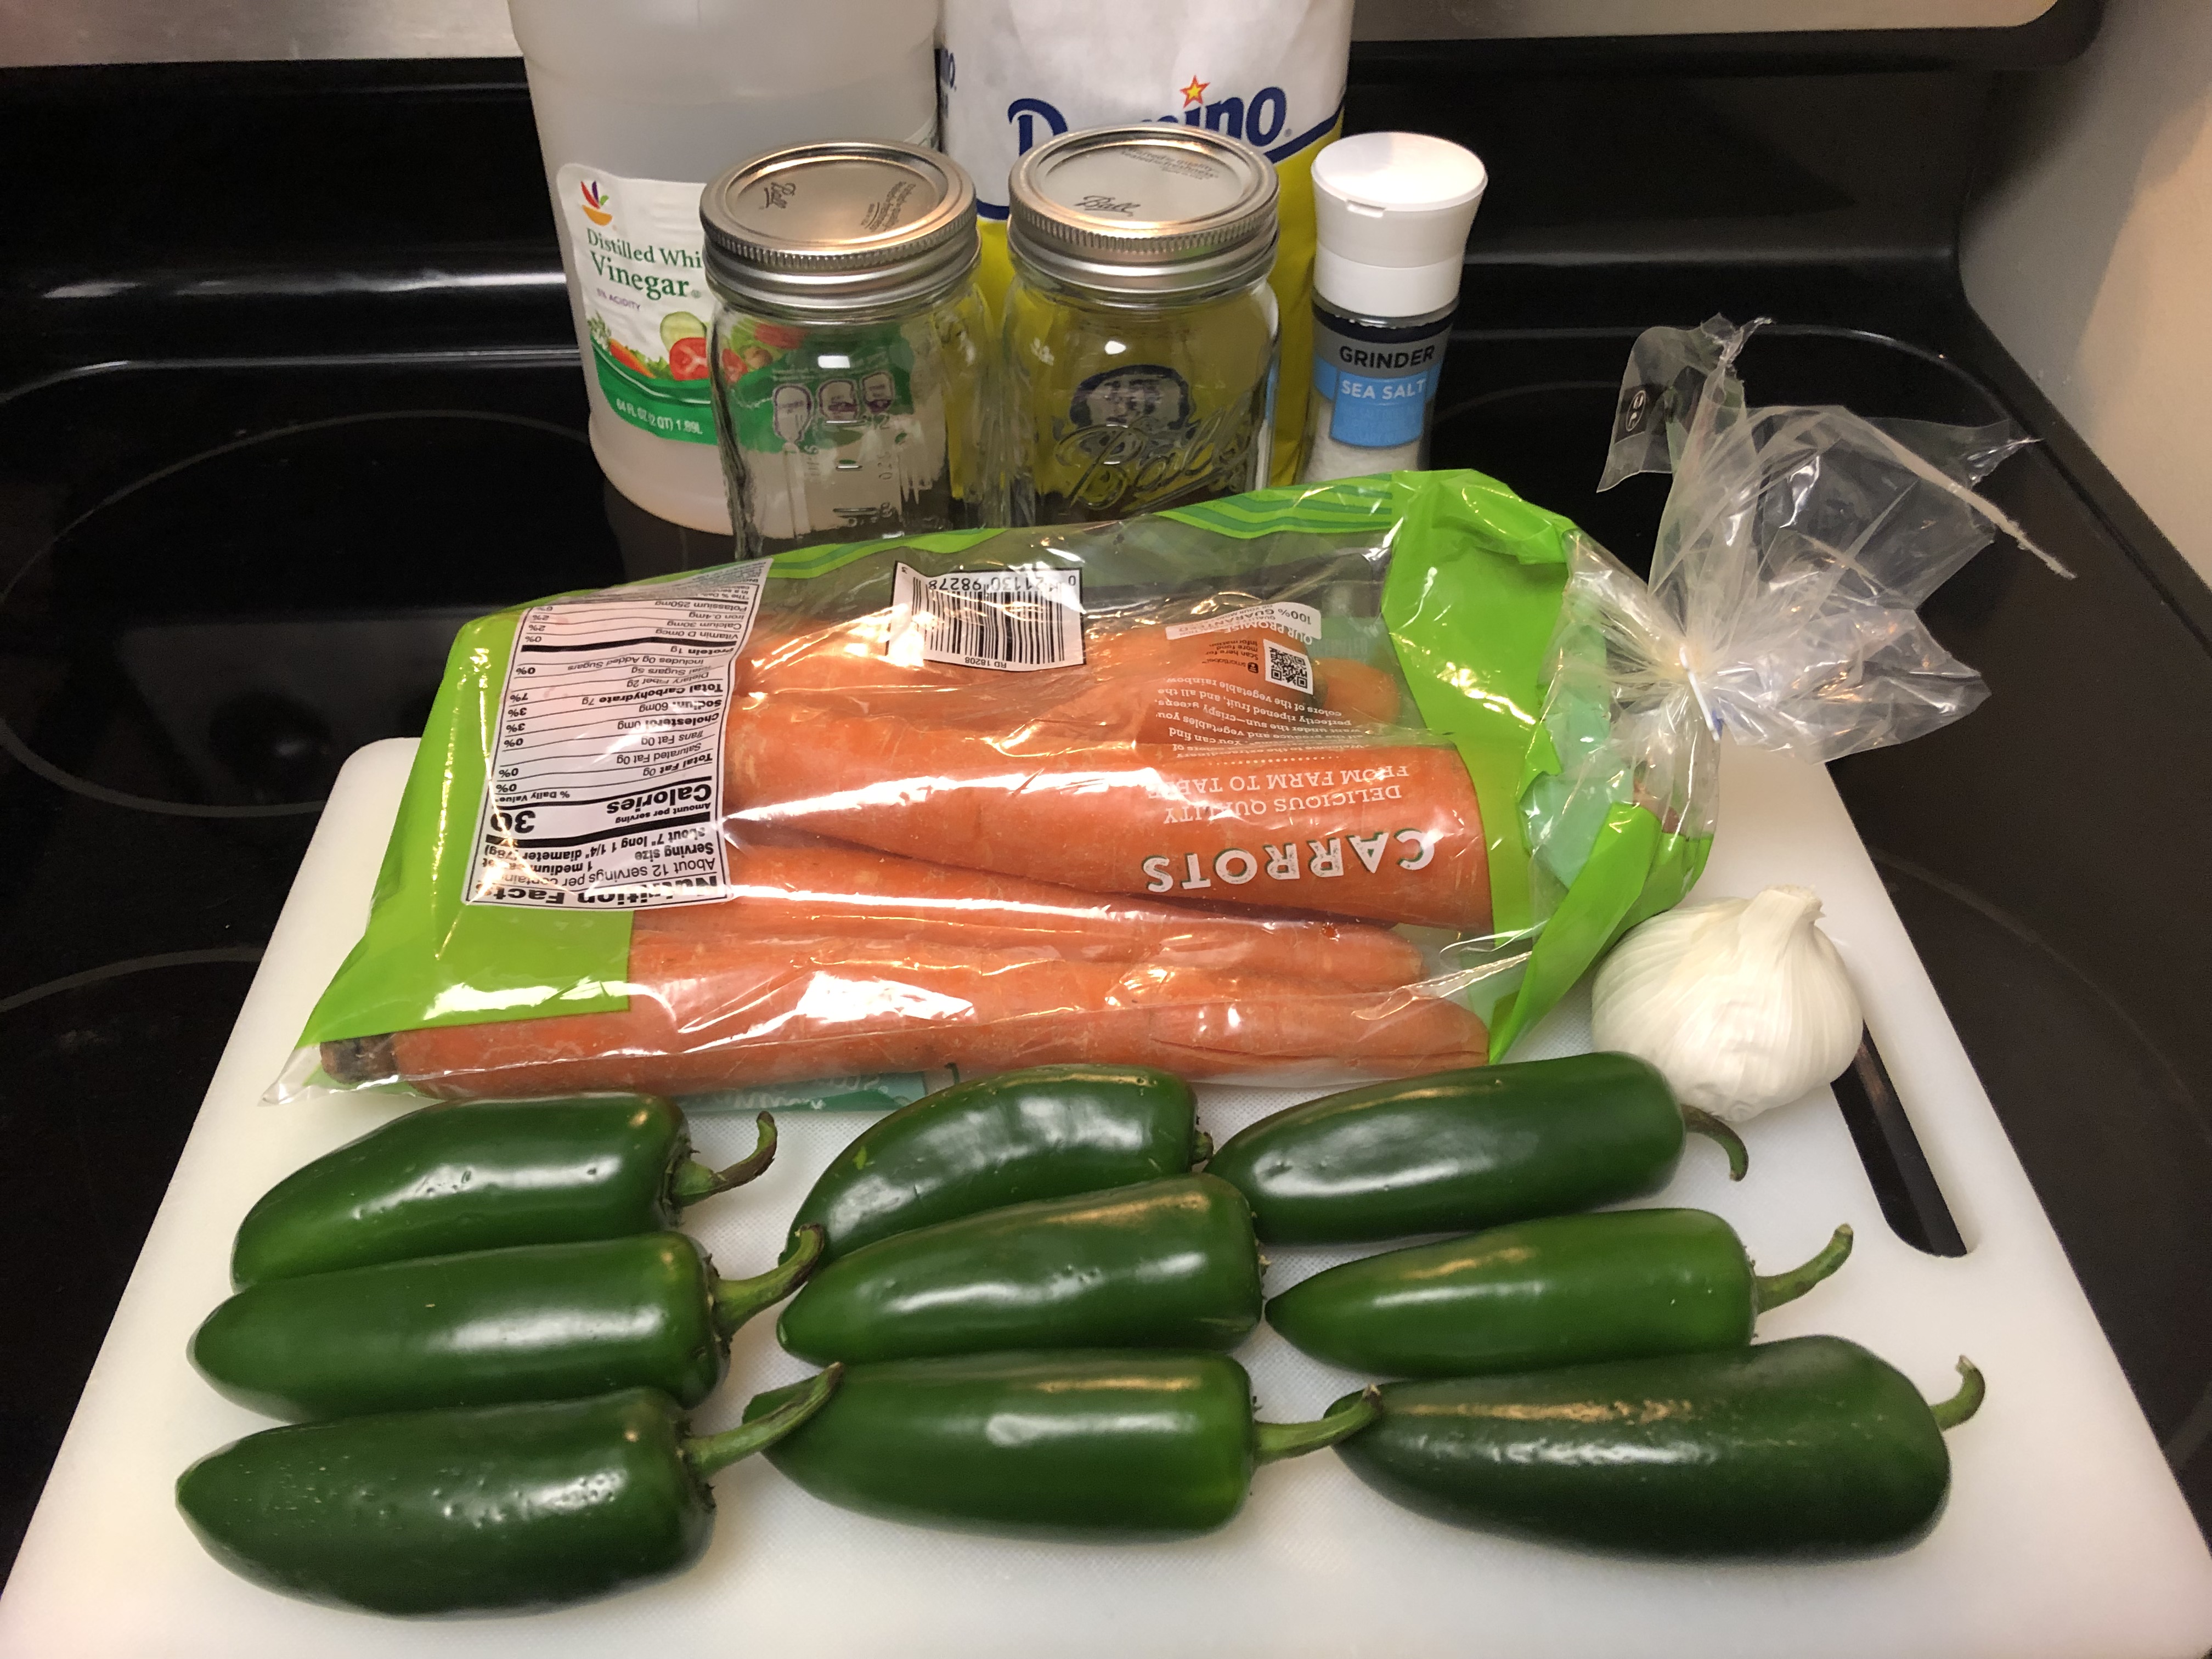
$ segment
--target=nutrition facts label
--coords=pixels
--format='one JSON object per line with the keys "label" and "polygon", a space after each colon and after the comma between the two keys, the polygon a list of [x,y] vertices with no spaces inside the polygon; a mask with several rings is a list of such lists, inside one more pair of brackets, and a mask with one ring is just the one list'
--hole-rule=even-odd
{"label": "nutrition facts label", "polygon": [[478,854],[470,902],[544,908],[639,908],[708,902],[725,896],[720,831],[723,734],[735,660],[753,623],[769,561],[757,560],[625,594],[536,606],[522,616],[501,700],[477,836]]}

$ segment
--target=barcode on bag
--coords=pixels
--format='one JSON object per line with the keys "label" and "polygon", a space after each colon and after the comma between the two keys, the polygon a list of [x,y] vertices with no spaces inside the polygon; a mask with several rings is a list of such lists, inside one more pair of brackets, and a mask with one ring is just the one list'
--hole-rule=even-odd
{"label": "barcode on bag", "polygon": [[1032,569],[951,573],[930,578],[901,562],[896,570],[893,618],[885,652],[895,661],[948,663],[975,668],[1024,672],[1077,665],[1085,660],[1080,572],[1073,570]]}
{"label": "barcode on bag", "polygon": [[1266,659],[1264,678],[1269,683],[1304,694],[1311,694],[1313,688],[1311,661],[1304,653],[1264,641]]}

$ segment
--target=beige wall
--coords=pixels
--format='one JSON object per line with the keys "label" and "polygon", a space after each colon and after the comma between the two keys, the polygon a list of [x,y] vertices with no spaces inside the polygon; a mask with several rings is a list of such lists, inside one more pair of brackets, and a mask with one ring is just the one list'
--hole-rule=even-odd
{"label": "beige wall", "polygon": [[2021,80],[2006,89],[2009,135],[1995,177],[1970,211],[1961,248],[1966,288],[1977,309],[2142,507],[2201,574],[2212,581],[2212,0],[2110,0],[2101,35],[2081,60],[2063,70]]}

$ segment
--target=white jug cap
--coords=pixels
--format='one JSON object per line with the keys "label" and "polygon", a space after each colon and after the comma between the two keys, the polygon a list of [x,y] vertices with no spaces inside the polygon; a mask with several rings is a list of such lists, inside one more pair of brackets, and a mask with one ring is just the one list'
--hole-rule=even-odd
{"label": "white jug cap", "polygon": [[1473,152],[1446,140],[1415,132],[1375,132],[1347,137],[1322,148],[1312,168],[1317,229],[1316,293],[1333,307],[1356,315],[1377,319],[1419,316],[1448,309],[1456,300],[1467,235],[1488,180],[1484,164]]}

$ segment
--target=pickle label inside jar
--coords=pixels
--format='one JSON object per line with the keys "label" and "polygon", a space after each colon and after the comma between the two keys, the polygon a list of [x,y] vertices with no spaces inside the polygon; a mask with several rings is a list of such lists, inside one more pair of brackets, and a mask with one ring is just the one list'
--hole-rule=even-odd
{"label": "pickle label inside jar", "polygon": [[866,428],[913,413],[911,350],[896,326],[864,332],[841,329],[834,341],[822,342],[803,325],[735,319],[726,324],[720,347],[732,428],[741,448],[759,453],[817,453],[853,444]]}
{"label": "pickle label inside jar", "polygon": [[900,325],[823,326],[766,320],[726,310],[716,328],[717,372],[724,388],[723,414],[744,469],[746,512],[757,532],[775,541],[897,525],[945,492],[947,452],[942,394],[917,368],[914,344]]}

